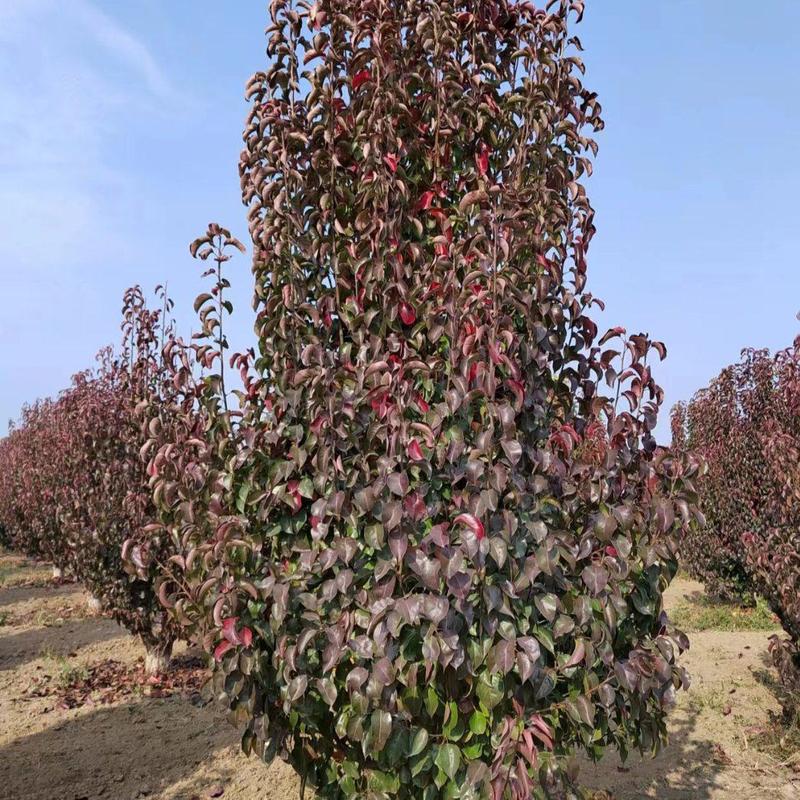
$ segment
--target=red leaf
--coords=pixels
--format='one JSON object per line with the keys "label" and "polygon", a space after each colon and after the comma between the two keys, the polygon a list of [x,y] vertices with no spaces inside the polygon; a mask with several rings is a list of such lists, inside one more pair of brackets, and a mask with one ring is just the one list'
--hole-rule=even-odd
{"label": "red leaf", "polygon": [[530,719],[530,724],[528,730],[545,745],[546,749],[553,749],[554,743],[554,731],[544,720],[541,716],[537,714]]}
{"label": "red leaf", "polygon": [[424,460],[424,455],[420,446],[416,439],[412,439],[409,443],[407,447],[407,453],[409,457],[413,460],[418,461]]}
{"label": "red leaf", "polygon": [[214,651],[214,657],[216,661],[220,661],[224,654],[233,648],[235,646],[231,642],[224,640],[218,644]]}
{"label": "red leaf", "polygon": [[425,210],[430,208],[432,202],[434,197],[434,193],[431,189],[422,194],[417,202],[416,206],[417,210]]}
{"label": "red leaf", "polygon": [[298,489],[300,483],[296,480],[292,480],[287,483],[287,491],[291,497],[293,506],[295,511],[299,511],[302,506],[302,498]]}
{"label": "red leaf", "polygon": [[353,90],[357,90],[360,86],[371,78],[371,72],[367,69],[363,69],[356,73],[354,77],[352,83]]}
{"label": "red leaf", "polygon": [[388,395],[388,392],[384,391],[373,396],[370,401],[371,407],[381,420],[386,416],[392,406],[392,402]]}
{"label": "red leaf", "polygon": [[415,521],[419,521],[427,516],[427,508],[424,501],[418,492],[414,492],[404,498],[403,505],[406,513]]}
{"label": "red leaf", "polygon": [[524,386],[519,380],[510,379],[506,381],[506,383],[514,394],[517,402],[517,407],[522,407],[524,400]]}
{"label": "red leaf", "polygon": [[384,161],[390,169],[392,173],[396,172],[398,164],[398,157],[394,154],[389,154],[384,157]]}
{"label": "red leaf", "polygon": [[249,627],[243,627],[240,632],[241,643],[245,648],[249,647],[252,643],[253,636],[252,631]]}
{"label": "red leaf", "polygon": [[624,336],[627,330],[623,327],[618,326],[611,329],[607,331],[599,341],[598,343],[601,347],[603,345],[612,338],[622,336]]}
{"label": "red leaf", "polygon": [[485,537],[485,529],[483,523],[473,515],[469,514],[461,514],[454,519],[454,524],[462,524],[471,529],[479,541]]}
{"label": "red leaf", "polygon": [[480,145],[475,157],[479,173],[482,176],[487,173],[489,165],[489,148],[483,141]]}
{"label": "red leaf", "polygon": [[572,425],[566,424],[561,426],[560,430],[566,432],[570,437],[573,441],[575,445],[579,445],[581,441],[580,437]]}
{"label": "red leaf", "polygon": [[223,620],[223,635],[225,639],[233,645],[240,643],[240,640],[236,632],[235,627],[239,617],[230,617]]}
{"label": "red leaf", "polygon": [[439,293],[443,285],[439,282],[435,281],[431,283],[426,296],[431,296]]}
{"label": "red leaf", "polygon": [[401,302],[399,309],[400,316],[403,323],[408,326],[413,325],[416,320],[416,311],[412,306],[405,302]]}

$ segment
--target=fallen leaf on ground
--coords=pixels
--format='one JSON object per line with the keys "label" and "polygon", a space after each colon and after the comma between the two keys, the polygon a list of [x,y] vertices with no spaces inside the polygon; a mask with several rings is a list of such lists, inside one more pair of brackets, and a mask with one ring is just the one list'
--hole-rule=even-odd
{"label": "fallen leaf on ground", "polygon": [[715,743],[712,748],[712,760],[716,763],[725,765],[729,765],[733,763],[732,759],[718,743]]}

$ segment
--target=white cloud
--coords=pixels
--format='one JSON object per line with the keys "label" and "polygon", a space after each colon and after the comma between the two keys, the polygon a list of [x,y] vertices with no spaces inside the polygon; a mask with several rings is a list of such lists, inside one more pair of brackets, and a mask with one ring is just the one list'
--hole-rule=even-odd
{"label": "white cloud", "polygon": [[84,24],[87,30],[94,38],[97,44],[106,49],[110,55],[124,61],[143,78],[153,93],[166,98],[172,94],[172,89],[152,55],[144,44],[114,21],[111,17],[98,9],[86,0],[77,0],[72,7],[77,16]]}
{"label": "white cloud", "polygon": [[77,258],[77,254],[115,236],[109,226],[99,225],[107,199],[126,184],[115,163],[114,142],[124,139],[126,124],[135,113],[139,119],[166,113],[178,96],[145,43],[88,0],[4,0],[0,5],[0,208],[0,236],[6,244],[6,264],[0,264],[0,274],[21,267],[38,270]]}

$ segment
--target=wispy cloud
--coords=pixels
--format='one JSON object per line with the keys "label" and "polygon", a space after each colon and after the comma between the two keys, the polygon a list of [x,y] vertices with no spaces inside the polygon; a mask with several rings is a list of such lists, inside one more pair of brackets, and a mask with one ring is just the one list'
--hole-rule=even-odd
{"label": "wispy cloud", "polygon": [[90,327],[109,310],[102,278],[127,256],[143,202],[136,169],[131,169],[132,144],[143,131],[160,130],[186,105],[146,44],[112,16],[116,2],[105,3],[111,14],[89,0],[0,0],[0,287],[0,339],[13,353],[0,366],[0,436],[7,418],[16,414],[22,401],[58,391],[78,365],[90,364],[91,354],[114,333],[106,321],[99,331]]}
{"label": "wispy cloud", "polygon": [[122,27],[112,18],[86,0],[75,0],[73,10],[77,17],[85,26],[86,31],[93,37],[97,45],[105,49],[112,58],[116,58],[127,63],[132,70],[143,78],[149,88],[155,95],[166,98],[173,94],[173,90],[148,48],[138,39]]}
{"label": "wispy cloud", "polygon": [[[139,119],[150,114],[162,115],[178,95],[145,43],[89,0],[6,0],[0,4],[0,208],[0,236],[6,244],[6,263],[33,269],[57,254],[67,259],[79,243],[97,242],[97,221],[105,199],[125,181],[115,165],[114,145],[124,141],[126,127],[134,111]],[[99,236],[108,237],[114,234],[106,228]]]}

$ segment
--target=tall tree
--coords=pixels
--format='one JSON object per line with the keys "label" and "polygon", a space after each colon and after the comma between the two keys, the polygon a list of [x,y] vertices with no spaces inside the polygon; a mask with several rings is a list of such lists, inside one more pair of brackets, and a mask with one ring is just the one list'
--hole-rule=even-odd
{"label": "tall tree", "polygon": [[[652,438],[662,395],[647,360],[664,345],[616,328],[598,340],[585,278],[594,216],[581,181],[591,171],[592,131],[601,129],[600,105],[581,82],[580,43],[569,32],[568,19],[582,16],[582,2],[553,2],[547,10],[498,0],[322,0],[313,4],[273,0],[267,29],[269,66],[247,85],[251,105],[240,169],[254,250],[257,354],[238,357],[246,382],[234,415],[201,383],[186,389],[209,407],[207,429],[217,443],[202,450],[158,443],[163,482],[176,482],[190,463],[196,480],[171,502],[162,491],[162,519],[186,550],[162,594],[186,623],[195,625],[217,657],[216,686],[245,730],[242,744],[268,760],[281,753],[324,798],[562,797],[575,791],[569,754],[580,747],[596,758],[605,746],[655,748],[664,735],[664,714],[685,678],[675,661],[686,640],[671,630],[662,611],[662,593],[676,569],[673,533],[692,519],[694,463],[677,461]],[[216,227],[193,246],[201,258],[221,258],[230,235]]]}

